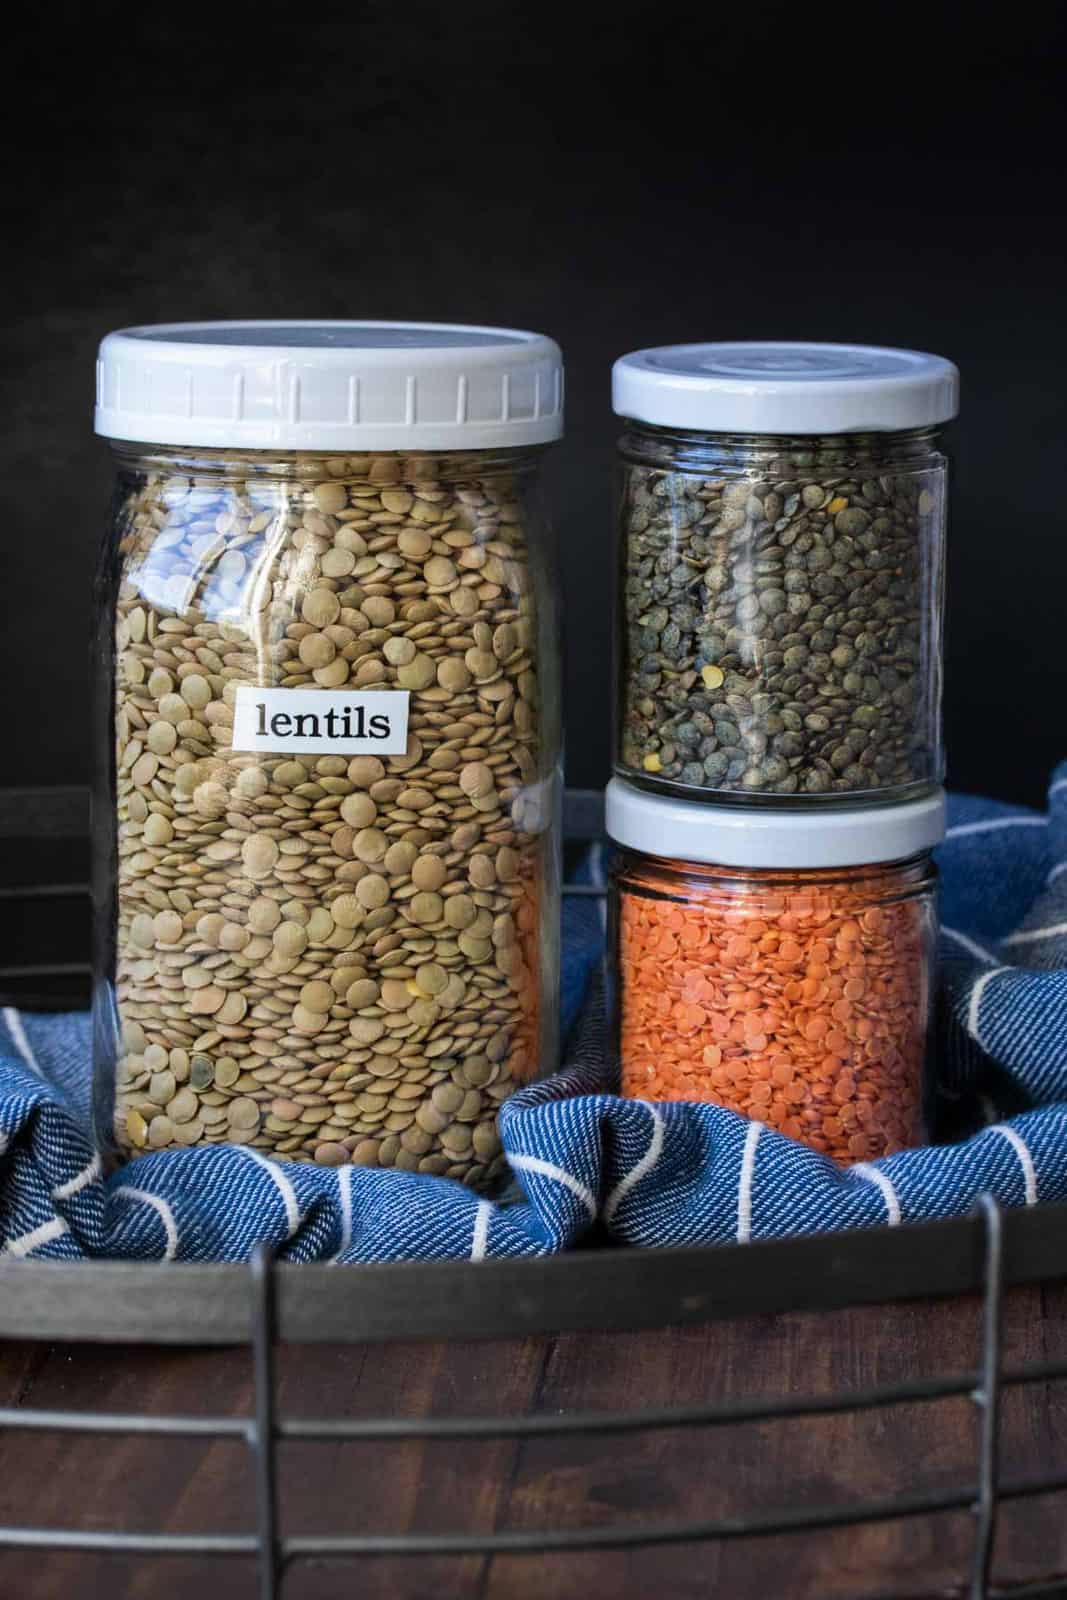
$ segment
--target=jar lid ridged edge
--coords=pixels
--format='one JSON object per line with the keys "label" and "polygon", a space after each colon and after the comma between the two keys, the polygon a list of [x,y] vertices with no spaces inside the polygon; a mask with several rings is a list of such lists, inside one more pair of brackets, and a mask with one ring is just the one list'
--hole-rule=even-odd
{"label": "jar lid ridged edge", "polygon": [[95,432],[113,440],[190,447],[326,451],[489,450],[549,443],[563,435],[563,364],[559,346],[546,336],[521,330],[449,324],[354,321],[249,321],[165,324],[117,330],[103,338],[98,355]]}

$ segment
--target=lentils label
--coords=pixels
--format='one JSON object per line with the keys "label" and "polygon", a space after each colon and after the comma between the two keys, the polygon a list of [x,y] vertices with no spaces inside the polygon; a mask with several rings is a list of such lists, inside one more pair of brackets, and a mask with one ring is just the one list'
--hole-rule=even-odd
{"label": "lentils label", "polygon": [[237,751],[286,753],[404,755],[407,746],[410,693],[402,691],[353,694],[318,690],[266,689],[243,684],[236,689],[232,748]]}

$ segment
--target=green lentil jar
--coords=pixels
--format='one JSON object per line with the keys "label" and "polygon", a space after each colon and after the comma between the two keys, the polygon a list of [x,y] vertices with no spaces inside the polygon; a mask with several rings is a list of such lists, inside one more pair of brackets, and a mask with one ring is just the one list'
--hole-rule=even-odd
{"label": "green lentil jar", "polygon": [[850,345],[685,345],[635,353],[615,363],[613,404],[627,422],[622,439],[616,771],[641,785],[686,796],[770,803],[891,801],[921,794],[942,781],[941,636],[947,461],[940,447],[940,426],[956,412],[957,374],[951,363],[922,353]]}
{"label": "green lentil jar", "polygon": [[224,1142],[290,1160],[400,1168],[490,1188],[505,1170],[495,1122],[500,1103],[525,1080],[554,1066],[557,1025],[559,706],[556,616],[537,481],[540,454],[561,429],[558,349],[537,336],[496,330],[351,324],[246,324],[127,330],[104,341],[96,430],[113,440],[118,482],[97,597],[102,777],[96,803],[97,972],[94,995],[96,1115],[101,1145],[114,1157]]}

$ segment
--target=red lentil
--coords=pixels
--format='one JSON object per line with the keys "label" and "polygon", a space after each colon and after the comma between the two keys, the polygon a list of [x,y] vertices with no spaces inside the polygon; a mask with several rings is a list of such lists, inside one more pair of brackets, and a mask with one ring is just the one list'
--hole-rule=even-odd
{"label": "red lentil", "polygon": [[929,1003],[927,969],[933,931],[932,872],[925,857],[883,866],[796,871],[727,869],[658,859],[621,850],[615,868],[622,1093],[650,1100],[707,1100],[754,1118],[844,1163],[871,1159],[921,1142],[923,1073]]}

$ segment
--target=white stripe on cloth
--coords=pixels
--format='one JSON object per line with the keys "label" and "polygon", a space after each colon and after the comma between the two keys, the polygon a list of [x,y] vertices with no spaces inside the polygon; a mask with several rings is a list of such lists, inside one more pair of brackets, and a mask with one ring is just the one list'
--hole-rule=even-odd
{"label": "white stripe on cloth", "polygon": [[1011,1127],[1001,1123],[994,1126],[990,1131],[1001,1135],[1013,1148],[1017,1156],[1024,1180],[1025,1205],[1030,1206],[1037,1204],[1037,1183],[1036,1172],[1030,1150],[1023,1138]]}
{"label": "white stripe on cloth", "polygon": [[947,829],[945,838],[954,838],[1016,826],[1021,827],[1047,827],[1046,819],[1042,817],[1013,817],[1011,818],[1001,818],[956,825]]}
{"label": "white stripe on cloth", "polygon": [[663,1120],[652,1104],[648,1102],[638,1102],[644,1104],[652,1119],[652,1130],[648,1146],[645,1152],[611,1192],[604,1203],[602,1215],[605,1221],[610,1221],[618,1206],[628,1193],[656,1166],[663,1149],[665,1130]]}
{"label": "white stripe on cloth", "polygon": [[997,958],[990,954],[968,936],[957,930],[942,924],[941,932],[959,943],[971,954],[984,961],[995,964]]}
{"label": "white stripe on cloth", "polygon": [[1026,943],[1033,942],[1063,934],[1067,934],[1067,922],[1061,922],[1042,929],[1029,930],[1009,935],[1002,941],[1004,945]]}
{"label": "white stripe on cloth", "polygon": [[68,1200],[101,1176],[101,1162],[98,1152],[87,1165],[71,1179],[52,1190],[52,1199],[57,1201]]}
{"label": "white stripe on cloth", "polygon": [[60,1237],[68,1232],[68,1225],[60,1217],[56,1217],[26,1233],[4,1244],[3,1253],[22,1258],[31,1254],[35,1249]]}
{"label": "white stripe on cloth", "polygon": [[492,1203],[484,1199],[478,1202],[475,1215],[470,1256],[471,1261],[480,1261],[484,1259],[487,1245],[489,1225],[493,1209]]}
{"label": "white stripe on cloth", "polygon": [[966,1025],[968,1031],[977,1044],[982,1045],[979,1029],[980,1008],[985,989],[992,980],[999,975],[1013,971],[1010,967],[1000,966],[981,975],[972,987],[968,1008]]}
{"label": "white stripe on cloth", "polygon": [[1067,861],[1063,861],[1051,869],[1048,875],[1046,882],[1051,884],[1058,876],[1067,871]]}
{"label": "white stripe on cloth", "polygon": [[555,1164],[540,1158],[528,1155],[508,1155],[508,1163],[513,1170],[526,1171],[556,1181],[576,1195],[587,1210],[592,1219],[596,1216],[597,1206],[595,1197],[590,1189],[571,1174]]}
{"label": "white stripe on cloth", "polygon": [[165,1237],[165,1246],[162,1261],[174,1261],[180,1241],[175,1217],[170,1204],[161,1197],[150,1192],[133,1186],[121,1185],[114,1191],[116,1195],[124,1195],[147,1205],[156,1211],[163,1225]]}
{"label": "white stripe on cloth", "polygon": [[342,1235],[339,1250],[331,1260],[331,1264],[336,1263],[350,1246],[352,1235],[352,1165],[344,1165],[337,1168],[339,1199],[342,1223]]}
{"label": "white stripe on cloth", "polygon": [[901,1221],[901,1210],[898,1197],[894,1187],[887,1175],[871,1164],[867,1163],[857,1163],[850,1168],[853,1174],[870,1182],[879,1189],[885,1202],[888,1226],[897,1226]]}
{"label": "white stripe on cloth", "polygon": [[17,1052],[25,1065],[37,1076],[43,1078],[44,1075],[35,1057],[19,1013],[17,1009],[9,1006],[3,1008],[2,1015]]}
{"label": "white stripe on cloth", "polygon": [[1067,778],[1061,778],[1052,784],[1048,792],[1050,796],[1062,790],[1067,790]]}
{"label": "white stripe on cloth", "polygon": [[285,1205],[287,1220],[287,1237],[292,1238],[300,1224],[300,1211],[295,1191],[290,1181],[278,1165],[257,1151],[249,1148],[239,1147],[242,1155],[253,1161],[264,1169],[272,1178]]}
{"label": "white stripe on cloth", "polygon": [[757,1144],[765,1125],[760,1122],[752,1121],[748,1123],[742,1155],[738,1187],[736,1240],[740,1243],[748,1242],[751,1236],[752,1192]]}

